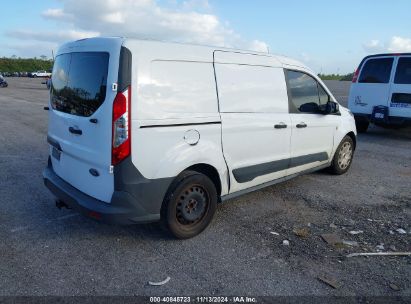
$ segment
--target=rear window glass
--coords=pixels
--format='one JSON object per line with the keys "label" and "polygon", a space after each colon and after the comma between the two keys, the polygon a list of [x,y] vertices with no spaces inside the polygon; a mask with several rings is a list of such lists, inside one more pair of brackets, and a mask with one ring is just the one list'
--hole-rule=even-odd
{"label": "rear window glass", "polygon": [[388,83],[390,79],[391,72],[393,63],[393,58],[382,58],[378,59],[371,59],[366,62],[362,70],[361,75],[359,81],[361,83]]}
{"label": "rear window glass", "polygon": [[398,84],[411,84],[411,58],[400,58],[398,62],[398,64],[395,79],[395,83]]}
{"label": "rear window glass", "polygon": [[105,99],[106,94],[109,54],[104,52],[83,52],[81,53],[70,53],[57,56],[54,65],[52,74],[51,103],[53,109],[74,115],[81,116],[90,116],[101,106]]}

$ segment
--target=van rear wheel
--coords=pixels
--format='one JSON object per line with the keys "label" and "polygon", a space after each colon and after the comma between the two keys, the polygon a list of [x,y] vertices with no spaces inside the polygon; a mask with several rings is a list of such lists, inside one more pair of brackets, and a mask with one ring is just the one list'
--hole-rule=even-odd
{"label": "van rear wheel", "polygon": [[162,206],[161,215],[161,220],[164,227],[175,237],[181,239],[187,239],[197,235],[207,228],[211,222],[215,212],[217,204],[217,192],[214,183],[206,176],[200,173],[193,171],[186,171],[177,177],[170,187]]}
{"label": "van rear wheel", "polygon": [[353,157],[354,151],[354,144],[352,138],[349,136],[345,136],[338,147],[336,151],[332,162],[330,168],[331,172],[337,175],[341,175],[346,173],[349,169],[351,165]]}

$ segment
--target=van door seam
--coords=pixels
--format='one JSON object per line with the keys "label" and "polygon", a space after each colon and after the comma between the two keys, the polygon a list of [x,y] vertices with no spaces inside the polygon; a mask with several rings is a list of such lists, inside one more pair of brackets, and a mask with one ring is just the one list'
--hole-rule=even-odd
{"label": "van door seam", "polygon": [[223,139],[223,135],[222,118],[220,108],[220,101],[219,97],[218,84],[216,71],[215,60],[215,51],[214,50],[213,55],[213,63],[214,77],[216,88],[216,93],[218,109],[218,113],[220,118],[221,123],[220,132],[220,142],[222,154],[226,166],[227,174],[227,188],[228,193],[230,193],[231,187],[231,182],[230,171],[225,155],[224,150]]}

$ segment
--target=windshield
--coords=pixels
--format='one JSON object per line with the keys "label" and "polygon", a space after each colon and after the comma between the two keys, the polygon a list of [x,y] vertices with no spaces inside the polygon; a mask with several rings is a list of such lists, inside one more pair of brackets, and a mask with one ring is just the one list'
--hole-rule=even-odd
{"label": "windshield", "polygon": [[78,116],[90,116],[103,104],[106,94],[109,54],[104,52],[83,52],[79,53],[68,53],[57,56],[54,65],[52,74],[51,99],[51,106],[56,110]]}

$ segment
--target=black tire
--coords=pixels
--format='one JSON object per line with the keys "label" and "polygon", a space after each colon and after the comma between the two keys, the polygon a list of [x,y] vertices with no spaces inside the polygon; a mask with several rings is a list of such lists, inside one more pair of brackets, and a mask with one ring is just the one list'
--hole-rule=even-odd
{"label": "black tire", "polygon": [[330,167],[330,169],[333,174],[340,175],[344,174],[348,171],[351,166],[353,158],[354,152],[354,144],[352,138],[349,136],[345,136],[339,145],[336,151]]}
{"label": "black tire", "polygon": [[355,119],[357,131],[359,133],[363,133],[367,132],[369,125],[369,121],[362,119]]}
{"label": "black tire", "polygon": [[161,221],[164,227],[175,237],[179,239],[186,239],[194,237],[204,231],[211,222],[217,207],[217,192],[214,183],[206,176],[198,172],[192,171],[185,171],[177,177],[170,187],[163,202],[161,213]]}

